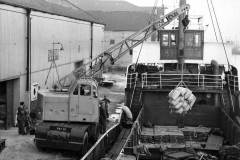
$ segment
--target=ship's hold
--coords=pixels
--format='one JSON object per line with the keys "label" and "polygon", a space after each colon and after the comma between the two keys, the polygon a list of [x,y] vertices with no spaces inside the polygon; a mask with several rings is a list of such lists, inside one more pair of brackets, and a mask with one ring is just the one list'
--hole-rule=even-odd
{"label": "ship's hold", "polygon": [[239,159],[240,155],[240,143],[237,144],[232,146],[225,146],[220,149],[219,153],[221,158],[225,160],[239,160],[240,158]]}
{"label": "ship's hold", "polygon": [[169,104],[169,108],[171,108],[171,110],[178,114],[186,113],[191,109],[194,104],[196,100],[196,98],[193,94],[192,91],[187,88],[181,87],[177,87],[177,88],[171,91],[168,96],[169,96],[169,101],[168,101],[170,105]]}

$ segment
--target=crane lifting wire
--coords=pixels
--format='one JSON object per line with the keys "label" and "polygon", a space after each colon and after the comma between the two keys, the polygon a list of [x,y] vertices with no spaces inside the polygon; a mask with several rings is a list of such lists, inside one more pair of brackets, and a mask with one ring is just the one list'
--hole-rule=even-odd
{"label": "crane lifting wire", "polygon": [[[171,113],[173,112],[177,114],[185,114],[191,109],[194,104],[196,100],[196,98],[190,89],[188,89],[188,88],[184,81],[184,43],[180,43],[179,41],[179,46],[178,51],[179,49],[178,57],[178,61],[181,66],[181,79],[177,86],[168,94],[169,100],[169,107],[171,111]],[[181,38],[184,39],[184,33],[190,21],[188,18],[188,11],[186,15],[182,15],[182,17],[179,17],[179,37],[183,37]],[[181,2],[180,1],[180,6],[185,4]]]}

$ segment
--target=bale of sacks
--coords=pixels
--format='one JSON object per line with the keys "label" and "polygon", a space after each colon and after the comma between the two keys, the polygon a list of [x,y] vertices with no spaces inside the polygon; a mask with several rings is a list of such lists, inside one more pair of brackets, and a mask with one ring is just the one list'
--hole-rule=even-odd
{"label": "bale of sacks", "polygon": [[178,114],[186,113],[191,109],[194,104],[196,100],[196,98],[193,94],[192,91],[187,88],[181,87],[177,87],[177,88],[171,91],[168,96],[169,98],[169,108],[173,111]]}

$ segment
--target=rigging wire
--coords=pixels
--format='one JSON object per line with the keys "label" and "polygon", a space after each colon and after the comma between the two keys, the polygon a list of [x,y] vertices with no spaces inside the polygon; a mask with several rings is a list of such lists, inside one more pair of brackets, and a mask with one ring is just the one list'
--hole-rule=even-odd
{"label": "rigging wire", "polygon": [[218,41],[215,25],[214,22],[211,11],[210,7],[209,0],[205,0],[207,1],[207,4],[209,12],[211,19],[214,31],[216,40],[217,43]]}
{"label": "rigging wire", "polygon": [[[155,0],[154,6],[153,6],[151,15],[150,16],[148,19],[148,22],[149,24],[155,20],[155,12],[157,8],[158,0]],[[137,83],[137,77],[135,77],[135,83],[133,91],[131,98],[130,105],[129,107],[131,108],[133,102],[134,94],[136,89]],[[140,56],[143,46],[143,43],[145,42],[142,42],[138,55],[135,65],[134,69],[135,73],[137,69],[137,66]],[[146,35],[148,31],[149,30],[147,30],[144,36],[146,36]]]}
{"label": "rigging wire", "polygon": [[[154,14],[157,8],[158,2],[158,0],[155,0],[154,5],[152,9],[152,11],[150,17],[148,18],[148,22],[149,24],[155,20],[155,16],[154,18],[155,14]],[[140,56],[143,46],[143,43],[142,43],[139,51],[137,59],[135,65],[135,72],[137,67],[137,66]],[[147,32],[144,34],[147,34],[148,30]]]}
{"label": "rigging wire", "polygon": [[[223,46],[224,50],[228,65],[228,69],[230,72],[231,74],[230,64],[229,59],[227,54],[225,45],[223,39],[221,30],[218,22],[218,18],[217,18],[213,2],[211,1],[213,0],[210,0],[212,8],[213,8],[214,15],[216,20],[217,25],[221,40],[221,42]],[[232,95],[230,87],[228,87],[229,97],[230,95],[230,102],[232,107],[232,111],[234,114],[235,110],[235,107],[233,101],[233,95]],[[229,80],[228,78],[228,82],[229,84]]]}
{"label": "rigging wire", "polygon": [[210,0],[212,8],[213,8],[213,12],[216,20],[217,25],[221,40],[221,42],[223,46],[224,50],[228,65],[228,69],[230,69],[230,64],[226,49],[223,39],[221,30],[218,22],[218,18],[217,18],[214,6],[212,0]]}

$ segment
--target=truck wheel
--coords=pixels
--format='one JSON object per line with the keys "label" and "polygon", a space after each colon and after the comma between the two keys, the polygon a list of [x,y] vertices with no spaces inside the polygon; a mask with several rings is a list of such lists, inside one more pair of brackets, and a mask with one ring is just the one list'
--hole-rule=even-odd
{"label": "truck wheel", "polygon": [[88,136],[88,132],[86,132],[84,133],[83,142],[82,151],[82,155],[86,154],[89,148],[89,143],[88,139],[89,141]]}

